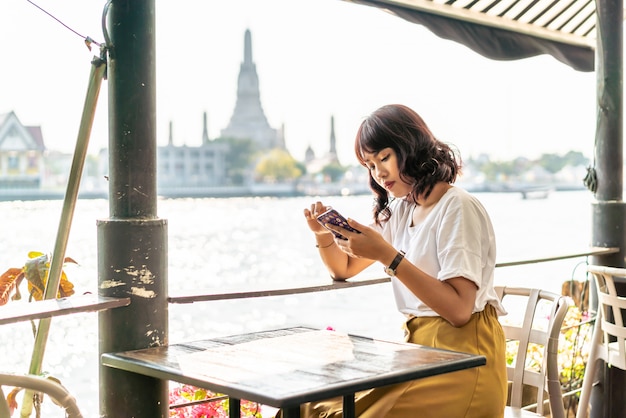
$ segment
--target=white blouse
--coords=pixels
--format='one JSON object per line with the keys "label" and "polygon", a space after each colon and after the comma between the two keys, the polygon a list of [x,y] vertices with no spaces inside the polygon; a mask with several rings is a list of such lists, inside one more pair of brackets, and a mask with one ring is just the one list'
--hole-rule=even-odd
{"label": "white blouse", "polygon": [[[495,307],[499,315],[507,314],[494,290],[494,276],[496,252],[495,234],[488,214],[478,199],[463,189],[451,186],[436,204],[421,224],[411,226],[415,204],[404,199],[396,199],[390,204],[391,218],[376,229],[398,250],[406,251],[405,258],[426,273],[443,281],[455,277],[463,277],[474,282],[478,288],[473,312],[481,312],[488,302]],[[404,314],[416,316],[439,316],[411,292],[394,276],[391,281],[397,307]]]}

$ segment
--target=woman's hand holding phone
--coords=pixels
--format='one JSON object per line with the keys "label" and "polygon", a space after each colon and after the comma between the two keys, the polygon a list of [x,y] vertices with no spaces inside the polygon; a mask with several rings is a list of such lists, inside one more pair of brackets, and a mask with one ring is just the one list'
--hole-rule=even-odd
{"label": "woman's hand holding phone", "polygon": [[317,217],[317,221],[323,226],[329,230],[334,236],[340,239],[347,240],[345,236],[340,233],[336,231],[326,227],[327,224],[333,225],[347,230],[353,232],[359,233],[361,232],[353,228],[348,224],[347,219],[334,209],[328,207],[328,210],[321,214]]}
{"label": "woman's hand holding phone", "polygon": [[[372,228],[352,220],[348,224],[348,220],[337,211],[328,206],[324,206],[321,202],[317,202],[304,210],[304,214],[310,229],[315,233],[319,248],[326,248],[334,243],[328,239],[331,237],[341,251],[353,258],[364,259],[366,264],[378,260],[381,254],[387,254],[388,250],[396,253],[392,246],[384,240],[381,234]],[[349,240],[343,235],[341,231],[351,231],[351,236]],[[336,267],[342,271],[345,267],[345,261],[340,261],[341,267]],[[332,263],[329,259],[325,258],[325,263]],[[324,252],[325,256],[329,256],[329,252]],[[337,252],[333,252],[333,256],[337,256]],[[340,276],[346,273],[341,273]]]}

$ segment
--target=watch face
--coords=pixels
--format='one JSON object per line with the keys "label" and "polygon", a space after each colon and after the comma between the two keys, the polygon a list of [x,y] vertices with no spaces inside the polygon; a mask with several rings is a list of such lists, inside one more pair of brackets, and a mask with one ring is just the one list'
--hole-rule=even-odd
{"label": "watch face", "polygon": [[384,270],[387,275],[391,276],[395,276],[395,270],[389,267],[385,267]]}

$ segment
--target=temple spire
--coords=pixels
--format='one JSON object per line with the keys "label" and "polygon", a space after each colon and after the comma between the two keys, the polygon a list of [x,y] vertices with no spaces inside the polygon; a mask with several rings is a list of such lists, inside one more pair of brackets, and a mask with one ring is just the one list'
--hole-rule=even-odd
{"label": "temple spire", "polygon": [[205,144],[209,143],[208,127],[207,118],[207,113],[206,110],[203,114],[203,126],[202,143]]}
{"label": "temple spire", "polygon": [[272,128],[269,124],[262,108],[260,97],[259,81],[255,64],[252,58],[252,46],[251,33],[249,29],[245,31],[244,42],[244,58],[241,64],[238,79],[236,104],[228,126],[221,131],[221,136],[227,138],[248,139],[253,141],[257,146],[259,150],[263,150],[275,148],[284,148],[284,141],[279,130]]}
{"label": "temple spire", "polygon": [[335,126],[334,121],[334,116],[331,116],[331,122],[330,143],[330,153],[333,155],[337,155],[336,148]]}
{"label": "temple spire", "polygon": [[330,142],[330,147],[328,157],[329,155],[329,161],[335,163],[339,164],[338,155],[337,156],[336,146],[335,125],[334,120],[334,116],[331,115],[331,119]]}
{"label": "temple spire", "polygon": [[253,64],[252,52],[251,39],[251,33],[249,29],[245,31],[244,42],[244,65],[249,65]]}

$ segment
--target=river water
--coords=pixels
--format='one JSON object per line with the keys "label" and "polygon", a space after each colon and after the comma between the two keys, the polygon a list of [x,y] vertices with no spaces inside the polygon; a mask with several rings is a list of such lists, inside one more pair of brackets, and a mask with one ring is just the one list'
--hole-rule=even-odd
{"label": "river water", "polygon": [[[275,287],[279,285],[294,286],[325,283],[330,280],[318,257],[315,242],[303,219],[302,210],[316,198],[310,197],[291,198],[163,199],[158,202],[158,216],[168,220],[168,272],[170,293],[188,290],[223,291],[248,285]],[[169,305],[169,339],[172,343],[293,325],[330,326],[342,331],[389,339],[401,339],[401,318],[395,310],[391,293],[385,284],[347,290],[288,296],[198,303],[187,305]],[[525,200],[517,193],[493,193],[477,194],[491,215],[497,237],[499,262],[585,251],[591,242],[591,212],[592,196],[588,191],[553,192],[547,199]],[[87,313],[54,318],[44,360],[44,370],[56,377],[76,396],[84,415],[89,418],[98,416],[98,399],[97,314]],[[0,228],[3,238],[0,242],[0,268],[3,272],[10,267],[22,267],[29,251],[53,252],[63,201],[0,202]],[[108,217],[108,201],[95,199],[78,201],[66,253],[80,264],[66,269],[77,293],[97,292],[96,220]],[[535,286],[559,292],[562,282],[571,278],[584,279],[583,258],[523,267],[505,267],[496,270],[496,284]],[[0,370],[21,373],[28,371],[33,339],[29,322],[0,326]],[[325,197],[324,202],[362,223],[369,223],[372,201],[370,196]],[[63,417],[58,407],[46,406],[44,417]],[[382,277],[381,265],[374,265],[363,276]]]}

